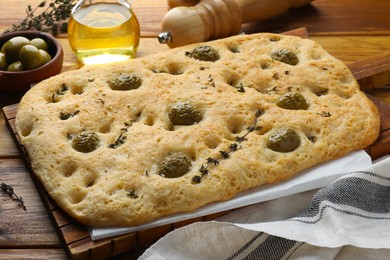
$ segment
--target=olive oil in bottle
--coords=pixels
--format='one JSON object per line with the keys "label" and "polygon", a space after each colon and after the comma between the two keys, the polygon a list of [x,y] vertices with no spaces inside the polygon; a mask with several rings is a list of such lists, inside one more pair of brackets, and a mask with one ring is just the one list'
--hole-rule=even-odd
{"label": "olive oil in bottle", "polygon": [[136,16],[131,8],[131,6],[126,0],[110,1],[98,0],[100,1],[86,0],[81,0],[75,5],[68,23],[68,37],[70,45],[79,60],[84,64],[98,64],[126,60],[134,57],[137,50],[140,38],[140,27]]}

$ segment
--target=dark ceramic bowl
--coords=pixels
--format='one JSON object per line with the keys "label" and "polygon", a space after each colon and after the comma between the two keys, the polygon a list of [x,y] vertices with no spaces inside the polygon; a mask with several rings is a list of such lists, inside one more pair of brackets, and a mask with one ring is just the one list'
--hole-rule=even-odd
{"label": "dark ceramic bowl", "polygon": [[51,34],[35,31],[19,31],[0,35],[0,47],[10,39],[17,36],[23,36],[29,39],[37,38],[42,38],[47,42],[48,46],[48,52],[52,58],[51,61],[37,68],[29,70],[12,72],[8,71],[0,70],[0,92],[13,93],[20,93],[22,94],[29,90],[32,84],[37,83],[43,80],[60,73],[62,68],[63,60],[63,50],[61,44]]}

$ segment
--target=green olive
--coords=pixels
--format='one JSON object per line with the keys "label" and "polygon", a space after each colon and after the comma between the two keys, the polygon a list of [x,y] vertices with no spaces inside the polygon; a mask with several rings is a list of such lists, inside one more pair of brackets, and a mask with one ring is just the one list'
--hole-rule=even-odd
{"label": "green olive", "polygon": [[7,70],[8,64],[8,63],[4,54],[0,52],[0,70]]}
{"label": "green olive", "polygon": [[157,174],[163,177],[168,178],[177,178],[182,176],[188,172],[191,166],[191,161],[189,157],[183,153],[181,152],[173,152],[164,158],[157,172]]}
{"label": "green olive", "polygon": [[114,79],[108,82],[111,89],[116,90],[130,90],[139,88],[142,84],[142,79],[138,76],[134,74],[121,74],[121,75]]}
{"label": "green olive", "polygon": [[33,45],[39,49],[43,50],[48,51],[48,46],[45,40],[44,40],[40,38],[35,38],[30,41],[32,45]]}
{"label": "green olive", "polygon": [[30,40],[27,39],[27,38],[19,36],[15,37],[14,37],[7,41],[4,45],[4,53],[6,56],[8,62],[11,63],[19,60],[19,53],[22,47],[28,44],[30,44]]}
{"label": "green olive", "polygon": [[202,114],[196,109],[191,105],[187,103],[178,102],[172,106],[168,114],[169,118],[174,125],[192,125],[195,123],[197,123],[202,120]]}
{"label": "green olive", "polygon": [[88,131],[84,130],[74,137],[72,141],[72,147],[76,150],[80,152],[87,153],[91,152],[98,148],[100,144],[100,139],[96,133],[91,131]]}
{"label": "green olive", "polygon": [[308,104],[306,101],[305,97],[299,93],[286,93],[285,95],[281,96],[278,100],[276,104],[277,106],[285,109],[298,110],[303,110],[307,109],[309,105]]}
{"label": "green olive", "polygon": [[271,55],[272,59],[275,60],[282,62],[283,62],[290,65],[294,65],[298,64],[299,60],[296,54],[293,52],[289,50],[285,49],[279,49],[281,50],[274,51]]}
{"label": "green olive", "polygon": [[293,151],[297,149],[300,144],[300,137],[294,130],[287,128],[283,128],[275,132],[268,138],[267,147],[272,150],[278,152],[285,153]]}
{"label": "green olive", "polygon": [[42,59],[41,64],[41,66],[47,63],[52,59],[49,53],[48,54],[45,50],[39,49],[39,51],[41,55]]}
{"label": "green olive", "polygon": [[12,63],[7,67],[7,71],[23,71],[24,69],[24,68],[21,62],[19,61],[17,61]]}
{"label": "green olive", "polygon": [[194,48],[192,52],[186,52],[185,55],[201,61],[209,61],[213,62],[217,61],[220,57],[218,52],[213,48],[210,46],[196,46],[198,47]]}
{"label": "green olive", "polygon": [[19,58],[21,62],[26,69],[33,69],[38,67],[42,65],[42,58],[41,54],[38,49],[35,46],[31,45],[24,45],[20,50],[19,54]]}
{"label": "green olive", "polygon": [[4,51],[5,45],[4,43],[1,47],[0,52],[4,54]]}

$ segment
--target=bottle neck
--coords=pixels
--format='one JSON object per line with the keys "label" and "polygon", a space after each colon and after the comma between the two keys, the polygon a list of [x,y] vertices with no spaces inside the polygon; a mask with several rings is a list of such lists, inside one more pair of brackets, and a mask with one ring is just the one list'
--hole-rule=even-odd
{"label": "bottle neck", "polygon": [[72,14],[78,11],[82,6],[87,5],[100,4],[105,3],[109,3],[113,4],[113,3],[122,5],[129,9],[131,9],[131,7],[133,0],[79,0],[74,6],[71,12]]}

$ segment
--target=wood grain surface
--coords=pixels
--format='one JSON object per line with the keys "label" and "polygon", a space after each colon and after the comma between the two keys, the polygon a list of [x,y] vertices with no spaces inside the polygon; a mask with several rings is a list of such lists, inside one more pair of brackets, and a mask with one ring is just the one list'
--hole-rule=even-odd
{"label": "wood grain surface", "polygon": [[[315,0],[311,5],[290,11],[280,16],[267,21],[256,22],[243,25],[242,31],[246,33],[259,32],[281,32],[300,27],[308,28],[311,38],[323,46],[327,51],[347,64],[390,51],[390,16],[388,12],[390,8],[390,0],[362,0],[358,1],[346,0],[333,1],[325,0]],[[13,186],[16,193],[24,198],[27,210],[23,210],[4,193],[0,193],[0,259],[66,259],[67,255],[62,242],[59,238],[19,152],[6,126],[5,119],[1,113],[0,118],[0,182],[4,182]],[[158,44],[156,37],[160,31],[161,20],[168,9],[165,0],[134,0],[133,8],[139,19],[142,37],[137,55],[139,57],[167,50],[167,46]],[[35,6],[42,0],[0,0],[0,32],[19,22],[24,18],[27,5]],[[66,35],[60,35],[59,39],[64,49],[65,55],[63,67],[63,71],[79,68],[82,64],[78,63],[69,46]],[[390,98],[389,87],[385,86],[371,91],[370,94],[385,104],[390,104]],[[17,103],[21,96],[0,93],[0,107]],[[142,253],[142,250],[133,250],[121,255],[116,259],[131,259]],[[147,234],[140,234],[141,241],[147,246],[155,239]],[[132,240],[130,236],[127,241],[119,245],[123,249],[132,249]],[[92,255],[97,259],[108,258],[103,254]]]}

